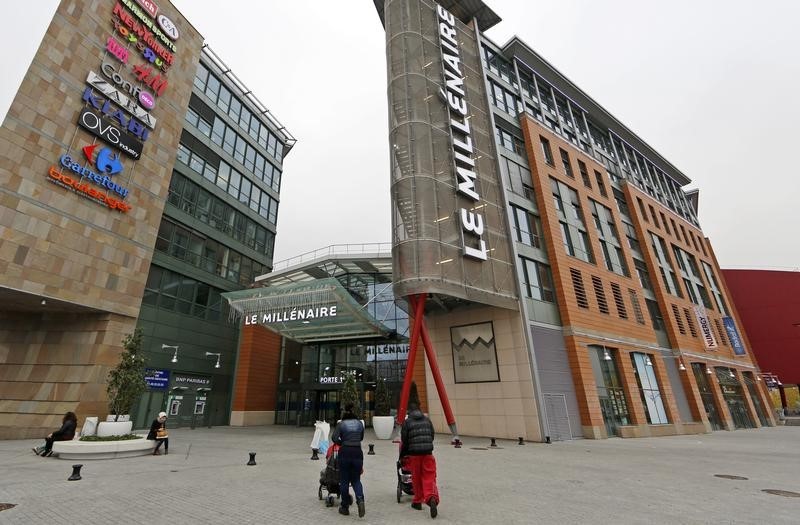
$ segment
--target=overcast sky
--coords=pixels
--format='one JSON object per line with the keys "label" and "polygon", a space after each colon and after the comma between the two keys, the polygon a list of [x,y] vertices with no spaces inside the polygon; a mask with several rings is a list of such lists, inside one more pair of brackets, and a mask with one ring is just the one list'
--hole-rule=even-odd
{"label": "overcast sky", "polygon": [[[689,188],[700,188],[700,224],[711,240],[722,268],[800,269],[799,215],[800,174],[791,154],[798,147],[800,116],[800,30],[800,2],[789,0],[748,1],[680,0],[664,3],[623,0],[588,1],[487,0],[503,21],[487,34],[500,45],[516,34],[694,181]],[[226,0],[177,0],[173,1],[217,53],[299,141],[285,160],[275,257],[277,261],[332,244],[390,241],[389,171],[384,33],[371,0]],[[0,116],[5,113],[58,3],[54,0],[4,4],[7,23],[0,35],[5,82],[0,87]]]}

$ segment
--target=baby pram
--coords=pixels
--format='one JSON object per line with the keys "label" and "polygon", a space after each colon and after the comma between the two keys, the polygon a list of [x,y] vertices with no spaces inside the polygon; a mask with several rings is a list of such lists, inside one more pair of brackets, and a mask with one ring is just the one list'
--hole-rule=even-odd
{"label": "baby pram", "polygon": [[397,470],[397,502],[401,503],[402,494],[413,495],[412,477],[410,471],[407,467],[407,456],[405,456],[396,462]]}
{"label": "baby pram", "polygon": [[[326,467],[320,471],[320,476],[318,494],[319,500],[325,499],[327,508],[334,506],[334,496],[340,496],[340,487],[339,483],[340,479],[338,465],[338,453],[340,446],[336,444],[331,444],[326,453]],[[323,497],[323,489],[327,492],[327,496]]]}

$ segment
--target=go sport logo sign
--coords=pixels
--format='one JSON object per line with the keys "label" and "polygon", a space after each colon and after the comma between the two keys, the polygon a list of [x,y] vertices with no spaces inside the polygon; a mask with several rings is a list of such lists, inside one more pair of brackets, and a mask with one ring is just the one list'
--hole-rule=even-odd
{"label": "go sport logo sign", "polygon": [[[97,150],[100,145],[85,146],[82,150],[90,166],[93,165],[97,171],[78,162],[68,154],[61,155],[59,162],[62,172],[52,165],[48,173],[51,181],[102,204],[125,213],[131,210],[132,206],[110,195],[111,191],[124,199],[129,194],[129,190],[114,182],[111,177],[122,172],[123,167],[118,155],[105,146]],[[92,187],[85,183],[84,179],[106,190],[105,192]],[[65,172],[72,172],[76,177],[71,176]]]}

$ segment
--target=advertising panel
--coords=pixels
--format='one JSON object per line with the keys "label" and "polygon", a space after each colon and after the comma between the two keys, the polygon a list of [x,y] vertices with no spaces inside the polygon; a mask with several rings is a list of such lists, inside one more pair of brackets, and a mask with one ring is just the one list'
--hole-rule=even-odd
{"label": "advertising panel", "polygon": [[706,348],[715,350],[718,348],[718,344],[716,340],[704,308],[696,305],[694,309],[700,328],[702,338]]}
{"label": "advertising panel", "polygon": [[426,0],[395,0],[386,3],[385,12],[389,87],[392,219],[393,235],[394,289],[397,296],[428,292],[474,302],[513,309],[517,308],[514,262],[510,242],[500,177],[495,156],[493,134],[476,33],[444,8]]}
{"label": "advertising panel", "polygon": [[745,355],[746,351],[743,343],[736,327],[734,319],[730,317],[723,317],[723,323],[728,336],[728,338],[734,351],[735,355]]}
{"label": "advertising panel", "polygon": [[470,325],[451,327],[451,342],[453,355],[455,383],[495,382],[500,380],[492,322],[485,322]]}

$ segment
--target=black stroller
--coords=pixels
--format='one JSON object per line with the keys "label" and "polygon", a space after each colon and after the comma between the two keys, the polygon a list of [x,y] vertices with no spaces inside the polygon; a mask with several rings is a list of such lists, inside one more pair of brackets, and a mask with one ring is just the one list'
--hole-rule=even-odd
{"label": "black stroller", "polygon": [[[319,487],[318,494],[319,500],[325,499],[326,507],[332,507],[334,504],[334,496],[340,496],[340,486],[339,484],[340,478],[338,466],[338,455],[339,445],[332,444],[328,450],[326,462],[326,467],[320,471]],[[327,496],[323,496],[323,489],[327,492]]]}
{"label": "black stroller", "polygon": [[404,457],[396,462],[397,470],[397,502],[401,503],[402,494],[413,495],[413,490],[411,473],[407,466],[407,457]]}

